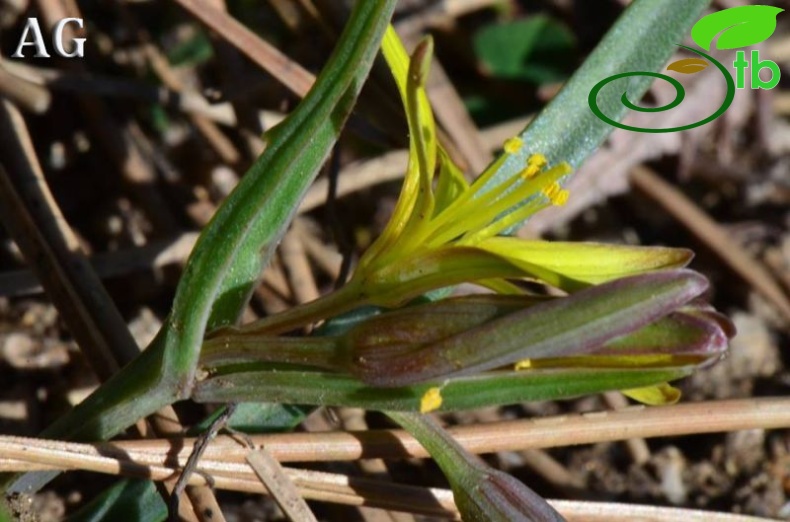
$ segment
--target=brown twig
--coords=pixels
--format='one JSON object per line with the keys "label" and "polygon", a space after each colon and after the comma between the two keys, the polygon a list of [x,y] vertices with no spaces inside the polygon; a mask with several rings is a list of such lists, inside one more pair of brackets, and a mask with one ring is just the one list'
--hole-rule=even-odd
{"label": "brown twig", "polygon": [[[107,380],[121,367],[139,354],[139,350],[125,323],[85,258],[81,254],[77,241],[64,219],[45,182],[24,122],[16,108],[4,100],[0,109],[0,139],[5,145],[0,153],[0,163],[9,169],[0,168],[0,210],[4,221],[60,312],[100,379]],[[172,408],[164,408],[159,417],[175,417]],[[183,513],[188,520],[195,519],[188,510],[191,506],[185,505]],[[142,432],[147,431],[143,422],[137,425]],[[161,428],[161,423],[154,417],[153,424]]]}
{"label": "brown twig", "polygon": [[[650,460],[651,455],[650,450],[645,440],[641,438],[630,438],[625,441],[628,450],[634,462],[639,465],[644,464]],[[616,410],[628,407],[629,403],[623,394],[618,391],[610,391],[602,394],[604,400],[609,407]]]}
{"label": "brown twig", "polygon": [[81,71],[68,71],[5,61],[3,61],[0,71],[23,83],[26,90],[44,88],[45,92],[53,91],[71,92],[105,97],[133,99],[162,105],[185,113],[199,115],[223,125],[236,126],[236,120],[229,103],[210,104],[198,93],[187,90],[179,91],[134,80]]}
{"label": "brown twig", "polygon": [[292,229],[284,237],[281,244],[280,255],[291,290],[298,303],[304,303],[312,301],[318,298],[320,294],[313,276],[313,273],[307,258],[299,229]]}
{"label": "brown twig", "polygon": [[[152,69],[167,87],[181,96],[185,89],[184,84],[172,69],[167,59],[153,43],[149,33],[144,28],[140,27],[136,20],[127,9],[121,7],[121,11],[125,16],[126,22],[132,26],[142,44],[142,50]],[[217,127],[214,123],[204,116],[194,114],[189,117],[192,124],[226,164],[235,165],[240,161],[241,155],[233,144]],[[209,105],[201,96],[200,101]]]}
{"label": "brown twig", "polygon": [[[343,429],[350,431],[365,431],[369,429],[365,417],[365,410],[354,408],[337,408],[337,414]],[[390,474],[386,461],[382,459],[361,459],[355,463],[357,468],[363,472],[366,476],[370,476],[382,480],[392,480]],[[408,514],[401,514],[393,512],[374,512],[371,510],[361,510],[361,514],[364,519],[369,522],[387,521],[402,522],[414,522],[414,517]]]}
{"label": "brown twig", "polygon": [[5,66],[4,61],[0,58],[0,93],[18,106],[23,109],[40,115],[49,109],[52,97],[50,93],[47,89],[18,77],[9,72]]}
{"label": "brown twig", "polygon": [[[183,234],[172,239],[153,241],[141,247],[120,249],[116,251],[96,254],[89,259],[90,265],[97,276],[103,278],[112,278],[138,271],[155,269],[171,264],[181,263],[186,260],[197,238],[197,233],[191,232]],[[32,271],[24,269],[0,273],[0,295],[9,296],[25,295],[40,292],[41,288],[38,278]]]}
{"label": "brown twig", "polygon": [[[790,398],[769,398],[728,400],[680,404],[658,408],[633,407],[621,410],[461,426],[448,428],[459,443],[471,452],[478,454],[615,441],[637,437],[650,438],[756,429],[777,429],[790,427]],[[253,444],[265,446],[280,462],[317,462],[351,460],[363,458],[425,458],[428,454],[413,438],[401,430],[370,430],[362,432],[287,433],[250,436]],[[186,461],[195,439],[188,438],[176,440],[148,440],[95,443],[91,445],[98,453],[110,455],[120,452],[135,460],[152,464],[160,464]],[[214,461],[225,463],[242,463],[246,454],[234,438],[219,436],[207,447],[201,466]],[[15,437],[0,437],[0,441],[19,440],[35,445],[37,439],[22,439]]]}
{"label": "brown twig", "polygon": [[247,462],[283,511],[290,520],[296,522],[314,522],[316,518],[279,462],[268,453],[264,447],[250,452],[246,456]]}
{"label": "brown twig", "polygon": [[258,65],[278,79],[284,85],[299,97],[304,97],[314,82],[316,78],[297,63],[291,60],[274,47],[261,39],[227,13],[211,5],[206,0],[176,0],[176,2],[207,26],[212,29],[245,54]]}
{"label": "brown twig", "polygon": [[301,235],[306,253],[319,269],[321,270],[333,280],[337,280],[340,276],[342,260],[342,256],[334,246],[325,244],[316,234],[315,227],[305,218],[297,218],[294,222],[293,227],[300,230]]}
{"label": "brown twig", "polygon": [[480,135],[480,131],[474,123],[453,84],[445,72],[438,59],[434,58],[426,88],[433,109],[438,120],[467,162],[469,167],[474,174],[480,174],[492,160],[491,152]]}
{"label": "brown twig", "polygon": [[107,379],[139,353],[139,349],[127,329],[124,321],[82,254],[77,239],[66,223],[46,183],[25,123],[20,113],[11,103],[4,101],[0,107],[0,162],[4,169],[0,176],[0,211],[5,225],[20,247],[32,269],[69,326],[70,330],[100,378]]}

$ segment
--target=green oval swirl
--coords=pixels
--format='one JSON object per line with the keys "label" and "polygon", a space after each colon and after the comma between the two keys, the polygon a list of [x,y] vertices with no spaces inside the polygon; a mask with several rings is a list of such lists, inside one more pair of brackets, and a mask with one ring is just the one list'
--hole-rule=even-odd
{"label": "green oval swirl", "polygon": [[608,77],[596,84],[590,92],[588,99],[589,106],[595,115],[604,122],[619,128],[636,132],[653,133],[660,133],[677,132],[694,128],[709,123],[723,114],[729,107],[734,99],[735,91],[734,81],[725,66],[704,52],[682,45],[678,45],[705,58],[715,65],[723,75],[727,83],[727,94],[722,104],[716,112],[710,116],[697,122],[682,126],[662,129],[642,128],[626,125],[610,118],[601,111],[597,103],[597,96],[601,89],[609,83],[621,78],[635,76],[650,76],[670,82],[675,88],[677,93],[675,99],[670,103],[660,107],[650,108],[641,107],[634,104],[627,98],[627,92],[622,93],[621,101],[626,108],[641,112],[662,112],[680,105],[685,97],[685,90],[679,81],[667,75],[655,72],[641,71],[621,73]]}

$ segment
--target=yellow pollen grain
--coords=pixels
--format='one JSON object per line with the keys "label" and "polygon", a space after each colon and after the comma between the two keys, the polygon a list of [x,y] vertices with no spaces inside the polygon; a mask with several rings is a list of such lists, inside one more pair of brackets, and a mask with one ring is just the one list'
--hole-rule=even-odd
{"label": "yellow pollen grain", "polygon": [[421,398],[420,407],[420,413],[427,413],[438,409],[442,404],[443,400],[441,395],[441,391],[439,387],[432,387],[427,390]]}
{"label": "yellow pollen grain", "polygon": [[530,369],[533,367],[532,361],[530,359],[526,359],[517,362],[514,367],[515,371],[525,370]]}
{"label": "yellow pollen grain", "polygon": [[523,146],[523,141],[518,137],[512,137],[504,142],[503,148],[506,153],[511,154],[516,154]]}

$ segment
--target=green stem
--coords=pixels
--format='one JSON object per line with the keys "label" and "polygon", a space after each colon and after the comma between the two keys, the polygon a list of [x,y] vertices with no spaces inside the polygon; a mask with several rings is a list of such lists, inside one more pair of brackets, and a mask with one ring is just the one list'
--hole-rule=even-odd
{"label": "green stem", "polygon": [[465,450],[458,442],[431,417],[410,412],[385,412],[389,416],[414,436],[433,458],[442,470],[451,485],[456,503],[464,520],[486,520],[496,522],[509,522],[515,520],[527,520],[539,522],[556,522],[565,520],[545,500],[519,481],[503,472],[491,468],[478,457]]}
{"label": "green stem", "polygon": [[207,338],[212,339],[221,336],[229,335],[238,336],[244,335],[265,336],[274,336],[306,326],[328,318],[337,316],[368,304],[368,300],[361,290],[361,285],[352,279],[349,283],[339,289],[322,296],[315,300],[289,309],[279,313],[239,327],[225,327],[211,332]]}
{"label": "green stem", "polygon": [[293,337],[221,335],[205,340],[201,352],[200,364],[204,369],[209,370],[229,365],[251,363],[285,363],[338,371],[348,371],[348,359],[343,360],[339,350],[337,338],[320,336],[308,337]]}

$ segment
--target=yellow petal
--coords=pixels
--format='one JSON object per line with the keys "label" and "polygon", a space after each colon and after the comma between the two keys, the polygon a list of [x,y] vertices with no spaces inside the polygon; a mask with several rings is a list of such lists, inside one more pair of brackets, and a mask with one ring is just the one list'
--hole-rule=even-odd
{"label": "yellow petal", "polygon": [[419,176],[419,188],[412,213],[407,228],[416,227],[428,220],[432,217],[434,208],[433,187],[433,178],[436,167],[437,144],[436,129],[431,107],[428,101],[425,86],[433,50],[432,38],[428,36],[418,44],[410,60],[407,79],[405,104],[410,141],[410,156],[416,157]]}
{"label": "yellow petal", "polygon": [[469,185],[458,166],[455,165],[447,153],[439,147],[438,153],[439,165],[439,175],[436,190],[436,195],[434,215],[438,214],[469,189]]}
{"label": "yellow petal", "polygon": [[382,51],[398,86],[405,109],[409,130],[410,151],[408,166],[400,195],[391,218],[378,240],[369,248],[360,260],[360,268],[366,267],[383,252],[396,243],[405,251],[413,246],[412,239],[417,236],[414,229],[432,217],[434,204],[432,185],[438,147],[435,124],[424,83],[432,51],[431,39],[424,40],[415,51],[414,62],[408,55],[396,32],[391,26],[386,31],[382,44]]}
{"label": "yellow petal", "polygon": [[641,403],[652,406],[674,404],[681,398],[681,391],[667,383],[663,383],[658,385],[626,390],[622,390],[623,394]]}
{"label": "yellow petal", "polygon": [[677,248],[610,245],[605,244],[538,241],[526,241],[521,239],[508,237],[495,237],[484,240],[476,246],[501,256],[531,275],[553,286],[568,291],[575,291],[585,287],[619,278],[657,270],[683,267],[690,261],[693,255],[691,251]]}
{"label": "yellow petal", "polygon": [[401,96],[405,98],[407,78],[410,58],[394,28],[391,24],[386,31],[382,41],[382,51],[387,63],[399,89]]}
{"label": "yellow petal", "polygon": [[[657,368],[661,367],[674,368],[700,363],[699,358],[675,356],[671,354],[642,354],[638,355],[619,356],[609,355],[587,355],[551,358],[529,359],[529,367],[534,369],[567,368]],[[517,369],[527,368],[525,366]]]}
{"label": "yellow petal", "polygon": [[418,254],[401,257],[388,257],[391,261],[368,273],[365,279],[360,281],[364,295],[368,297],[371,304],[382,306],[397,306],[412,298],[438,288],[442,288],[462,283],[501,278],[516,278],[524,276],[520,269],[502,258],[480,249],[469,247],[459,247],[450,245],[434,249],[428,249]]}
{"label": "yellow petal", "polygon": [[420,413],[427,413],[436,410],[441,407],[443,399],[442,400],[441,391],[439,387],[431,387],[422,396],[420,404]]}

